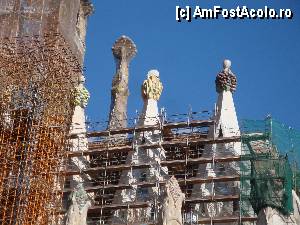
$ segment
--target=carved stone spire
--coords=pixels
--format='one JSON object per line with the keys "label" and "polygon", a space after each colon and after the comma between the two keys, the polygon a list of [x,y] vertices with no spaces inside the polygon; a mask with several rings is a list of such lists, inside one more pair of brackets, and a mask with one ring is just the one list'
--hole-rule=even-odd
{"label": "carved stone spire", "polygon": [[116,61],[116,73],[113,79],[111,93],[111,103],[109,119],[109,124],[108,128],[113,129],[118,128],[122,128],[127,126],[127,103],[129,92],[128,88],[129,68],[129,64],[132,58],[136,55],[137,51],[136,47],[133,41],[129,37],[123,36],[117,40],[112,48],[112,51]]}
{"label": "carved stone spire", "polygon": [[[224,60],[223,69],[217,76],[216,81],[216,85],[218,96],[214,118],[215,124],[209,127],[208,138],[216,139],[222,137],[231,137],[240,136],[240,131],[232,93],[236,87],[236,80],[235,75],[230,71],[231,64],[230,60]],[[232,175],[232,171],[238,171],[239,167],[239,163],[226,163],[215,162],[199,165],[197,176],[201,178],[214,177]],[[199,191],[203,196],[224,195],[225,192],[228,195],[233,195],[239,184],[233,183],[224,183],[220,182],[213,184],[212,183],[198,184],[194,185],[193,196],[199,196]],[[212,203],[196,204],[195,210],[204,213],[197,216],[202,216],[212,217],[221,215],[225,213],[235,213],[238,209],[238,204],[236,201],[232,202],[221,202]],[[230,143],[224,143],[206,144],[203,153],[202,157],[221,157],[225,155],[241,155],[241,142],[232,142]]]}

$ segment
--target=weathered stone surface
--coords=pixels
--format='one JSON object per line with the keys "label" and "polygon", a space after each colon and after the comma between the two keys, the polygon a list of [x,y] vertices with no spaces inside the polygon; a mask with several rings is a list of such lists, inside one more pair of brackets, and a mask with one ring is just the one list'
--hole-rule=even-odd
{"label": "weathered stone surface", "polygon": [[258,217],[257,225],[297,225],[294,217],[292,216],[287,217],[283,215],[277,210],[270,207],[266,207],[268,208],[263,209],[259,212]]}
{"label": "weathered stone surface", "polygon": [[164,190],[163,202],[161,211],[160,220],[159,224],[164,225],[182,225],[183,223],[182,217],[181,214],[182,205],[185,198],[185,196],[182,192],[178,183],[178,182],[174,176],[173,176],[168,180],[167,181]]}
{"label": "weathered stone surface", "polygon": [[22,0],[0,0],[0,38],[14,37],[31,36],[40,35],[38,36],[62,34],[70,48],[80,63],[83,63],[83,60],[85,52],[85,43],[86,25],[87,17],[93,9],[93,5],[87,0],[36,0],[32,1]]}
{"label": "weathered stone surface", "polygon": [[296,222],[296,224],[300,224],[300,200],[298,196],[294,190],[292,191],[293,201],[294,215]]}

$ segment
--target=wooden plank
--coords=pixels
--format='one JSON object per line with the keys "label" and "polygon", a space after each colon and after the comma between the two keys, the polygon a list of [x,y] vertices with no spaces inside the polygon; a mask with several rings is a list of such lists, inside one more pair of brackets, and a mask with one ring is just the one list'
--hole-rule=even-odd
{"label": "wooden plank", "polygon": [[[253,222],[257,221],[257,217],[247,217],[229,216],[225,216],[223,217],[206,218],[202,218],[200,219],[195,223],[200,224],[211,224],[211,223],[215,224],[219,223],[223,223],[240,222],[238,221],[245,222]],[[190,223],[186,223],[184,224],[188,224]]]}

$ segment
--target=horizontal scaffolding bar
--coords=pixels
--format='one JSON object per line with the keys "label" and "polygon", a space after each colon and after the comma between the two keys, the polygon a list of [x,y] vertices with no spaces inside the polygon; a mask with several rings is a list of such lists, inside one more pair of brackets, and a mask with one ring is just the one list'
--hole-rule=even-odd
{"label": "horizontal scaffolding bar", "polygon": [[[66,176],[78,175],[83,174],[87,174],[104,171],[121,171],[139,169],[150,168],[152,164],[146,163],[148,164],[142,164],[136,165],[138,164],[131,164],[133,165],[127,164],[115,165],[103,167],[97,167],[80,170],[69,170],[65,172]],[[163,167],[166,166],[183,165],[202,164],[217,162],[227,162],[240,161],[241,157],[232,155],[233,156],[219,157],[214,157],[216,158],[208,157],[202,157],[193,159],[181,160],[163,161],[159,164]]]}
{"label": "horizontal scaffolding bar", "polygon": [[[193,120],[195,121],[178,122],[162,124],[161,127],[158,123],[158,125],[152,125],[142,126],[127,128],[116,129],[108,130],[93,132],[87,132],[86,135],[88,137],[97,137],[114,135],[119,134],[128,134],[136,132],[141,132],[145,131],[158,130],[163,129],[161,130],[168,129],[180,128],[191,127],[207,127],[214,124],[214,120]],[[69,138],[73,139],[78,137],[78,134],[74,134],[69,136],[71,137]]]}
{"label": "horizontal scaffolding bar", "polygon": [[[151,206],[151,202],[129,202],[127,203],[115,204],[105,205],[93,206],[89,208],[89,213],[99,213],[99,211],[103,210],[110,210],[125,209],[142,208],[146,208]],[[185,204],[194,204],[199,203],[214,202],[223,201],[221,202],[230,201],[239,200],[239,195],[229,195],[227,196],[208,196],[200,198],[190,198],[186,200],[185,199]]]}
{"label": "horizontal scaffolding bar", "polygon": [[87,174],[104,171],[122,171],[134,169],[139,169],[150,168],[152,164],[129,165],[127,164],[123,164],[121,165],[116,165],[104,167],[97,167],[80,170],[69,170],[65,172],[66,176],[70,176],[83,174]]}
{"label": "horizontal scaffolding bar", "polygon": [[214,196],[207,196],[196,198],[189,198],[185,200],[185,203],[186,205],[189,204],[205,203],[210,202],[218,202],[233,201],[241,199],[239,195],[216,195]]}
{"label": "horizontal scaffolding bar", "polygon": [[[218,217],[206,218],[202,218],[195,222],[198,224],[212,224],[223,223],[240,222],[253,222],[257,221],[257,217],[247,217],[229,216],[226,216],[222,217]],[[184,223],[187,224],[191,224],[189,223]]]}
{"label": "horizontal scaffolding bar", "polygon": [[151,203],[147,202],[133,202],[135,203],[131,203],[113,204],[109,205],[93,206],[88,209],[89,213],[97,213],[97,214],[103,210],[109,210],[126,209],[142,208],[146,208],[151,206]]}
{"label": "horizontal scaffolding bar", "polygon": [[[90,192],[94,192],[99,190],[108,189],[122,190],[123,189],[132,189],[134,185],[143,188],[150,187],[154,187],[158,184],[161,185],[165,185],[165,181],[160,181],[158,182],[142,182],[136,183],[129,185],[130,184],[126,184],[110,185],[112,184],[104,185],[99,185],[91,187],[87,187],[86,186],[85,191]],[[240,181],[240,176],[238,175],[233,175],[231,176],[222,176],[216,177],[200,178],[196,177],[185,179],[178,179],[178,183],[183,186],[185,185],[194,184],[208,183],[217,182]],[[64,192],[72,192],[72,189],[64,189],[63,193]]]}
{"label": "horizontal scaffolding bar", "polygon": [[[135,147],[138,147],[144,149],[151,149],[163,147],[182,146],[189,146],[195,144],[212,144],[223,143],[240,142],[242,137],[238,136],[232,136],[234,137],[230,137],[208,138],[202,138],[202,137],[190,139],[189,138],[185,138],[181,140],[165,141],[164,141],[160,143],[148,144],[138,145]],[[77,157],[91,155],[99,154],[103,154],[109,152],[128,152],[133,150],[133,146],[131,145],[112,147],[94,144],[94,146],[90,146],[88,151],[78,151],[70,152],[68,153],[68,157]]]}
{"label": "horizontal scaffolding bar", "polygon": [[[215,224],[222,223],[239,222],[255,222],[257,221],[257,217],[249,217],[241,216],[243,217],[231,216],[233,217],[227,216],[223,216],[225,217],[207,218],[203,218],[197,221],[198,222],[193,222],[193,224],[197,223],[198,224]],[[156,223],[150,222],[142,222],[143,225],[156,225]],[[190,222],[184,222],[185,225],[189,225],[192,223]],[[113,223],[110,225],[125,225],[123,224],[119,224]]]}

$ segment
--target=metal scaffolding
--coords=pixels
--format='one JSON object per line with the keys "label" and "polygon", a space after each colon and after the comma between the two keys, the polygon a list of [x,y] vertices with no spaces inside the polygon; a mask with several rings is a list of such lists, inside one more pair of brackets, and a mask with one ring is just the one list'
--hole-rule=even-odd
{"label": "metal scaffolding", "polygon": [[0,158],[0,224],[57,224],[61,205],[61,194],[59,190],[63,187],[67,137],[73,111],[73,90],[81,71],[81,67],[68,48],[67,44],[61,34],[51,34],[41,36],[1,38],[0,43]]}
{"label": "metal scaffolding", "polygon": [[[105,128],[105,124],[101,125],[97,123],[96,128],[89,124],[95,130],[87,132],[85,138],[89,139],[88,151],[80,151],[80,146],[78,146],[78,151],[69,152],[68,157],[90,156],[90,166],[79,171],[77,166],[70,165],[66,172],[66,176],[70,176],[83,174],[87,174],[93,179],[88,182],[84,182],[85,191],[89,193],[94,193],[94,201],[93,205],[88,212],[89,217],[88,224],[113,224],[111,218],[114,211],[119,209],[128,210],[147,208],[151,210],[152,214],[151,218],[140,218],[140,223],[147,224],[157,224],[157,219],[161,209],[162,199],[158,198],[148,199],[146,195],[148,189],[152,187],[156,187],[161,190],[165,184],[164,180],[149,181],[141,172],[141,177],[136,178],[137,182],[129,184],[120,182],[122,172],[127,171],[142,171],[148,168],[155,166],[150,163],[128,164],[126,160],[129,152],[136,151],[146,151],[155,148],[163,148],[166,153],[166,159],[160,162],[160,166],[168,168],[168,172],[167,177],[175,176],[182,190],[186,197],[182,213],[185,224],[205,224],[231,222],[238,223],[242,221],[255,222],[257,217],[253,214],[232,214],[226,213],[222,216],[210,217],[202,217],[196,216],[195,207],[196,204],[226,202],[233,205],[235,202],[240,201],[240,194],[237,188],[232,193],[224,195],[213,194],[209,196],[202,195],[200,190],[195,192],[194,186],[197,184],[214,183],[230,184],[240,181],[240,171],[233,168],[229,171],[231,175],[222,174],[222,171],[217,171],[217,177],[209,177],[201,176],[201,171],[199,171],[199,165],[205,165],[208,163],[223,164],[230,163],[240,163],[241,159],[241,155],[236,155],[232,149],[230,154],[224,151],[224,155],[220,154],[215,157],[204,157],[203,153],[205,145],[210,144],[222,144],[242,141],[240,136],[211,138],[207,137],[209,127],[214,125],[214,121],[210,117],[208,112],[193,113],[186,114],[180,114],[167,117],[162,114],[159,120],[163,122],[152,126],[133,126],[128,128],[124,128],[107,130],[98,130],[100,126]],[[113,201],[117,190],[131,189],[136,187],[141,196],[136,198],[135,201],[117,204]],[[160,130],[161,135],[159,143],[137,145],[135,137],[142,137],[143,133],[154,130]],[[72,189],[64,188],[64,194],[70,193]],[[70,139],[82,138],[73,134]],[[124,218],[124,224],[126,224],[126,218]],[[137,119],[131,121],[137,121]]]}

